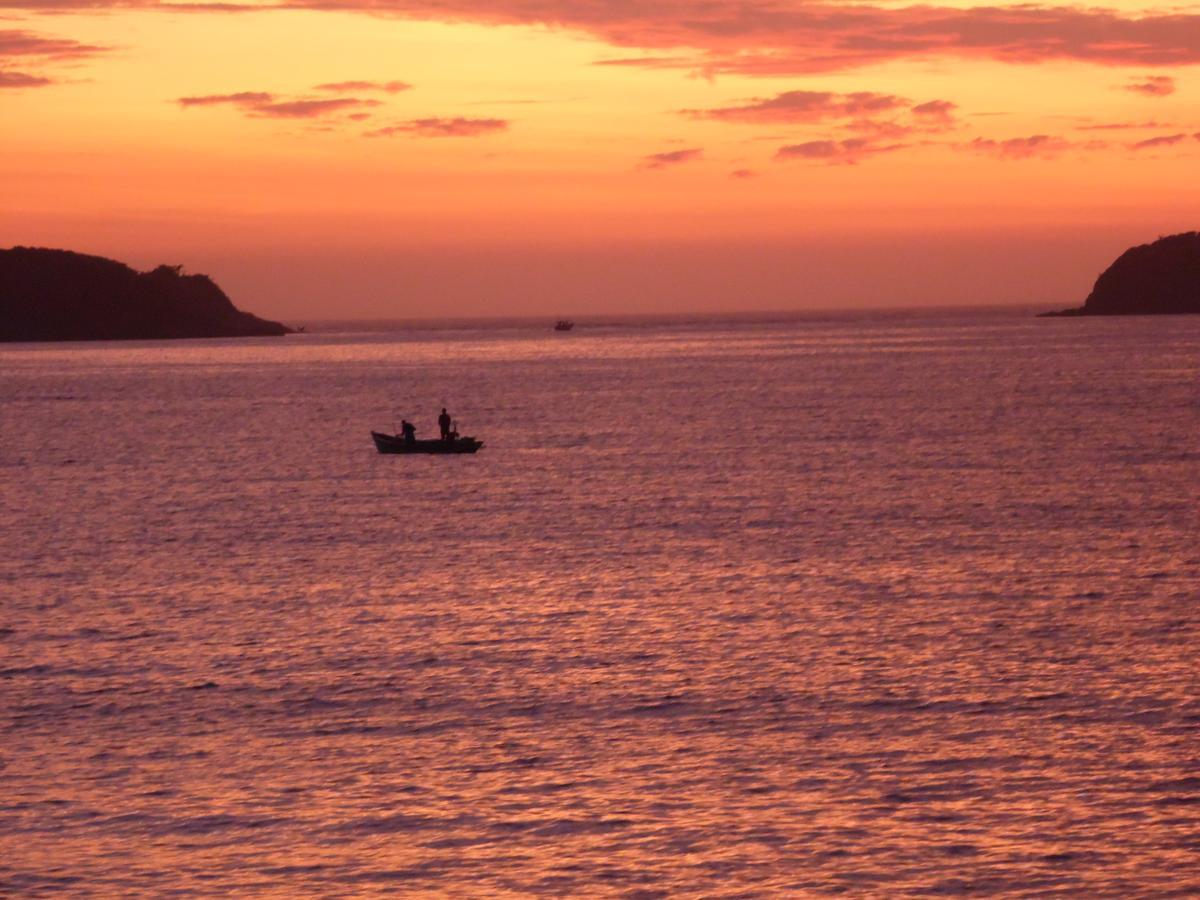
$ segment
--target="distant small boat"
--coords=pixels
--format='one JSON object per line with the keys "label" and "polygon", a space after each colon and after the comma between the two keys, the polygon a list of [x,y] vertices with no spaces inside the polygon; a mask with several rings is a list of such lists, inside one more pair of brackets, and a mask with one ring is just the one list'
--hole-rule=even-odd
{"label": "distant small boat", "polygon": [[574,326],[574,322],[570,320],[562,319],[557,321],[554,327],[554,330],[559,331],[568,331],[572,330]]}
{"label": "distant small boat", "polygon": [[450,454],[475,453],[483,446],[483,442],[470,437],[455,437],[449,440],[433,439],[406,441],[402,436],[392,435],[371,431],[372,438],[379,453],[388,454]]}

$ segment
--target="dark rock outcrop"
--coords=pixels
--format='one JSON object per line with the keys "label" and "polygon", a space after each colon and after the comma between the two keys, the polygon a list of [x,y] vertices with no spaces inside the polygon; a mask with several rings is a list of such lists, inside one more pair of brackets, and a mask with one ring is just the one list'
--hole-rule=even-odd
{"label": "dark rock outcrop", "polygon": [[144,274],[113,260],[61,250],[18,247],[0,251],[0,341],[38,341],[155,339],[284,335],[291,331],[286,326],[238,310],[216,284],[205,275],[185,275],[176,266],[161,266]]}
{"label": "dark rock outcrop", "polygon": [[1200,232],[1188,232],[1158,239],[1153,243],[1134,247],[1126,251],[1100,276],[1082,308],[1042,314],[1048,316],[1195,314],[1200,314]]}

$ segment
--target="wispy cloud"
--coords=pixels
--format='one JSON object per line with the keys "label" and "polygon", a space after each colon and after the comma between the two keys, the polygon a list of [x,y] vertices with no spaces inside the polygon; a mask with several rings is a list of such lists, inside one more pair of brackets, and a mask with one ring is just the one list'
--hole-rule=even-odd
{"label": "wispy cloud", "polygon": [[1124,90],[1152,97],[1161,97],[1170,95],[1176,91],[1176,84],[1174,78],[1167,76],[1147,76],[1143,79],[1134,81],[1124,86]]}
{"label": "wispy cloud", "polygon": [[703,148],[691,148],[657,153],[647,155],[642,158],[639,168],[653,170],[667,168],[702,159],[703,155]]}
{"label": "wispy cloud", "polygon": [[183,108],[230,105],[253,117],[297,119],[311,119],[340,113],[347,110],[379,106],[381,101],[349,97],[313,99],[281,99],[270,92],[247,91],[226,94],[180,97],[176,102]]}
{"label": "wispy cloud", "polygon": [[861,138],[853,138],[844,140],[818,140],[783,146],[776,151],[775,158],[782,161],[797,160],[821,161],[829,163],[856,164],[864,158],[873,155],[898,151],[907,148],[905,144],[877,144],[870,140]]}
{"label": "wispy cloud", "polygon": [[757,98],[741,105],[704,109],[683,109],[680,113],[694,118],[753,123],[811,123],[829,119],[836,119],[884,113],[907,107],[909,102],[895,95],[866,92],[843,94],[821,91],[792,90],[768,98]]}
{"label": "wispy cloud", "polygon": [[1077,130],[1084,131],[1139,130],[1144,129],[1170,127],[1164,123],[1151,120],[1152,121],[1134,122],[1124,122],[1104,123],[1081,125],[1077,126]]}
{"label": "wispy cloud", "polygon": [[790,125],[828,123],[862,136],[868,136],[876,140],[897,139],[916,132],[933,132],[949,130],[957,125],[954,113],[958,106],[950,101],[935,100],[917,104],[897,95],[874,92],[859,92],[840,94],[836,92],[793,90],[768,98],[754,98],[738,105],[713,108],[680,110],[681,114],[694,118],[748,124]]}
{"label": "wispy cloud", "polygon": [[937,130],[948,129],[955,126],[956,122],[954,113],[957,108],[955,103],[943,100],[935,100],[916,105],[911,108],[911,112],[916,119],[929,129]]}
{"label": "wispy cloud", "polygon": [[[32,57],[50,61],[73,60],[91,57],[107,52],[109,48],[58,37],[47,37],[23,30],[0,30],[0,58],[9,57]],[[0,0],[0,8],[5,4]]]}
{"label": "wispy cloud", "polygon": [[1135,150],[1144,150],[1172,146],[1178,144],[1187,140],[1188,135],[1181,133],[1159,136],[1136,142],[1130,145],[1130,149]]}
{"label": "wispy cloud", "polygon": [[1046,158],[1056,156],[1072,148],[1072,143],[1060,137],[1042,134],[1032,136],[998,140],[978,138],[963,146],[967,149],[1010,160],[1021,160],[1037,158]]}
{"label": "wispy cloud", "polygon": [[342,112],[354,108],[380,106],[380,101],[354,98],[332,98],[330,99],[308,99],[281,101],[259,104],[251,107],[251,115],[275,118],[316,118]]}
{"label": "wispy cloud", "polygon": [[0,70],[0,89],[16,89],[42,87],[50,85],[54,83],[52,79],[20,72]]}
{"label": "wispy cloud", "polygon": [[0,6],[12,9],[46,10],[130,8],[237,12],[288,9],[349,12],[451,22],[539,25],[582,32],[616,47],[639,51],[638,56],[603,63],[681,68],[708,74],[790,75],[840,71],[902,59],[961,58],[1028,64],[1065,60],[1112,66],[1155,67],[1200,63],[1200,14],[1186,8],[1140,13],[1109,7],[1020,4],[973,6],[905,5],[769,0],[644,0],[638,3],[583,0],[285,0],[190,4],[147,0],[0,0]]}
{"label": "wispy cloud", "polygon": [[452,118],[429,118],[415,119],[371,131],[364,133],[368,137],[387,137],[401,135],[420,137],[474,137],[506,131],[510,124],[508,120],[493,118],[480,118],[454,117]]}
{"label": "wispy cloud", "polygon": [[858,135],[868,137],[874,140],[896,140],[907,136],[920,129],[912,125],[899,122],[894,120],[874,119],[860,119],[845,123],[845,129]]}
{"label": "wispy cloud", "polygon": [[269,103],[274,100],[274,95],[266,92],[251,92],[247,91],[228,94],[193,96],[179,98],[176,102],[182,107],[205,106],[225,104],[240,106],[253,106],[258,104]]}
{"label": "wispy cloud", "polygon": [[[109,48],[65,38],[44,36],[26,30],[14,29],[0,29],[0,89],[22,89],[46,87],[56,83],[55,79],[38,72],[24,71],[28,67],[40,68],[58,63],[71,63],[91,58],[106,52]],[[7,67],[6,62],[19,59],[22,70],[18,71]],[[4,1],[0,0],[0,9]]]}
{"label": "wispy cloud", "polygon": [[713,74],[787,75],[838,71],[900,59],[947,58],[991,59],[1011,63],[1039,63],[1052,60],[1072,60],[1107,65],[1153,66],[1200,62],[1200,15],[1180,11],[1137,15],[1110,8],[1020,4],[968,7],[925,5],[890,6],[846,3],[784,3],[777,0],[645,0],[635,4],[581,0],[339,0],[284,0],[284,5],[326,9],[353,9],[415,17],[499,24],[539,24],[585,32],[612,45],[648,51],[643,65],[679,68]]}
{"label": "wispy cloud", "polygon": [[593,61],[592,65],[603,67],[656,68],[677,69],[695,65],[695,57],[677,55],[675,56],[647,56],[608,58]]}
{"label": "wispy cloud", "polygon": [[413,85],[400,81],[377,82],[373,81],[343,81],[316,85],[314,90],[337,93],[366,92],[376,91],[391,94],[397,93],[411,89]]}

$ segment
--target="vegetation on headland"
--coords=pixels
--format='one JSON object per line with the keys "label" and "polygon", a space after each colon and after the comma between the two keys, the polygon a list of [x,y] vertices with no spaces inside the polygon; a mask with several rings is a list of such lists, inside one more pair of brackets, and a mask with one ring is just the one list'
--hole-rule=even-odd
{"label": "vegetation on headland", "polygon": [[18,247],[0,251],[0,341],[65,341],[196,338],[287,335],[293,329],[237,309],[228,297],[207,275],[183,273],[181,266],[162,265],[149,272],[138,272],[122,263],[106,258],[53,249]]}
{"label": "vegetation on headland", "polygon": [[1152,243],[1134,247],[1126,251],[1099,276],[1083,307],[1042,314],[1048,316],[1196,314],[1200,314],[1200,232],[1187,232],[1160,238]]}

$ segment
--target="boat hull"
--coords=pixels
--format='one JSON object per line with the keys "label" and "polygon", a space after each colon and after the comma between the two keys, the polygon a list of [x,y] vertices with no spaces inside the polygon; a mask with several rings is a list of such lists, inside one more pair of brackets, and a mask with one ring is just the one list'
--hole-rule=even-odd
{"label": "boat hull", "polygon": [[400,436],[371,431],[372,438],[379,453],[392,454],[452,454],[475,453],[483,446],[483,442],[470,437],[462,437],[446,441],[438,439],[406,441]]}

